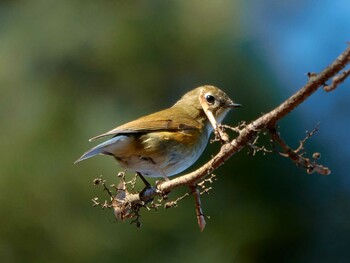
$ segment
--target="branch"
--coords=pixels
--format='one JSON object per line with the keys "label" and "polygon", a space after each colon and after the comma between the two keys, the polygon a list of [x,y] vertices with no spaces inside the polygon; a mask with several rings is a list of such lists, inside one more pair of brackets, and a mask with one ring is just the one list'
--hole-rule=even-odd
{"label": "branch", "polygon": [[350,62],[350,46],[348,46],[346,50],[330,65],[319,74],[313,77],[307,84],[277,107],[268,113],[267,113],[250,123],[244,128],[240,132],[239,136],[230,142],[223,145],[222,146],[219,153],[208,162],[197,170],[187,174],[159,184],[152,195],[157,194],[157,191],[164,192],[168,192],[175,188],[184,185],[190,185],[195,183],[206,177],[208,175],[223,164],[229,158],[241,150],[251,141],[256,137],[259,131],[269,127],[274,127],[277,122],[293,110],[303,102],[332,77],[336,75],[340,71]]}
{"label": "branch", "polygon": [[270,129],[270,131],[273,141],[278,143],[284,152],[285,153],[280,153],[280,155],[291,159],[298,166],[305,168],[308,174],[314,173],[315,172],[319,174],[325,175],[329,175],[331,173],[330,169],[319,164],[317,164],[317,160],[321,157],[319,153],[313,153],[313,161],[303,156],[304,153],[299,152],[304,149],[304,143],[319,130],[317,126],[312,132],[307,132],[307,136],[301,141],[299,147],[295,150],[288,146],[282,138],[275,127]]}
{"label": "branch", "polygon": [[197,218],[198,225],[202,233],[204,229],[206,224],[206,223],[204,215],[202,211],[201,204],[200,196],[200,192],[197,186],[195,185],[190,185],[191,192],[193,193],[195,201],[196,214]]}
{"label": "branch", "polygon": [[333,91],[333,90],[337,88],[337,86],[343,82],[350,74],[350,69],[346,69],[348,70],[345,70],[337,76],[333,77],[331,85],[325,85],[323,89],[327,92]]}
{"label": "branch", "polygon": [[[277,132],[273,132],[277,122],[290,113],[298,106],[314,93],[318,89],[323,86],[326,91],[333,90],[350,75],[350,70],[346,70],[342,73],[338,73],[350,62],[350,45],[346,50],[331,64],[319,74],[313,73],[309,73],[309,81],[297,92],[274,109],[251,122],[243,127],[235,128],[231,129],[239,133],[238,137],[232,141],[226,140],[226,136],[222,130],[224,126],[219,125],[215,131],[221,138],[225,138],[219,152],[211,160],[195,171],[158,184],[154,187],[148,187],[139,193],[126,193],[125,197],[121,200],[116,197],[119,202],[112,202],[113,209],[124,217],[128,217],[128,211],[138,215],[139,208],[152,201],[155,196],[161,196],[178,187],[186,185],[191,187],[196,185],[203,180],[226,161],[235,154],[241,151],[244,147],[252,145],[260,132],[265,130],[271,131],[275,141],[285,150],[290,153],[289,158],[305,167],[309,169],[313,163],[297,154],[297,151],[292,151],[282,139]],[[319,165],[314,165],[312,172],[317,172],[323,174],[330,174],[330,169]],[[327,88],[326,83],[331,77],[334,77],[331,85]],[[203,221],[200,225],[204,227]],[[200,209],[200,204],[196,210]]]}

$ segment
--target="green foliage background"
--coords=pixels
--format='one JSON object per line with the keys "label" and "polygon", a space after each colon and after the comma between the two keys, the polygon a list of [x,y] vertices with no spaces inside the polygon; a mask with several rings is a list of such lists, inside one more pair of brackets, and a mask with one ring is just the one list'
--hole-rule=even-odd
{"label": "green foliage background", "polygon": [[[29,0],[25,1],[1,1],[0,6],[0,119],[1,123],[0,180],[0,254],[3,262],[247,262],[316,262],[338,258],[340,263],[350,255],[347,250],[349,238],[349,202],[348,195],[337,176],[336,157],[315,138],[308,144],[308,151],[321,150],[326,165],[333,165],[333,177],[310,176],[287,160],[274,155],[252,157],[243,152],[235,156],[216,172],[219,178],[209,196],[203,196],[204,212],[211,217],[203,234],[198,231],[192,198],[188,198],[181,202],[178,208],[141,214],[143,226],[139,229],[128,223],[115,222],[112,211],[104,211],[92,207],[90,200],[93,196],[107,197],[100,188],[93,187],[92,180],[102,174],[109,183],[115,183],[119,168],[110,157],[98,157],[77,165],[72,164],[83,152],[93,145],[87,139],[137,117],[169,106],[188,90],[203,84],[212,84],[221,88],[244,107],[231,113],[225,122],[233,125],[242,120],[250,120],[271,109],[290,94],[269,69],[268,57],[251,42],[242,24],[241,1],[91,1],[65,0],[59,1]],[[302,138],[306,129],[311,129],[318,119],[300,121],[301,111],[297,112],[281,123],[282,130],[292,144]],[[211,145],[196,166],[208,160],[218,147]]]}

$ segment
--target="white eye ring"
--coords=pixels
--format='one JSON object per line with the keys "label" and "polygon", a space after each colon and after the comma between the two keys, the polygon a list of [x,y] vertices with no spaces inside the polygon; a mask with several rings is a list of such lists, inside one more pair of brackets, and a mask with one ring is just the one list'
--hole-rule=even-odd
{"label": "white eye ring", "polygon": [[208,94],[205,95],[205,97],[206,101],[210,104],[214,104],[215,100],[215,97],[208,93]]}

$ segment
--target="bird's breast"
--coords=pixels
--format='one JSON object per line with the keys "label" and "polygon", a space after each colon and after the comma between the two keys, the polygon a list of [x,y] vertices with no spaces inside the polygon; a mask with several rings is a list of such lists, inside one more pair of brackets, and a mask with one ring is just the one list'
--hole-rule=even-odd
{"label": "bird's breast", "polygon": [[139,172],[145,176],[154,177],[171,176],[179,173],[186,169],[190,166],[197,160],[204,150],[208,140],[207,131],[195,130],[186,130],[182,131],[160,131],[141,134],[133,134],[129,141],[130,142],[117,152],[113,152],[117,159],[127,170]]}

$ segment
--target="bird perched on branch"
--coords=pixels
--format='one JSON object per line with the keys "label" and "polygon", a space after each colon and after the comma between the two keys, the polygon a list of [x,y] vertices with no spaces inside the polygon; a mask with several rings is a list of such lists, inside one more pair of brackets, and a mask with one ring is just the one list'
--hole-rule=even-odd
{"label": "bird perched on branch", "polygon": [[90,139],[91,141],[108,136],[113,137],[87,151],[74,163],[76,163],[100,154],[113,156],[121,166],[129,171],[137,172],[139,175],[150,177],[164,177],[167,181],[169,176],[176,175],[189,167],[200,157],[206,146],[211,133],[224,118],[230,109],[242,106],[233,102],[223,91],[216,87],[205,85],[197,88],[187,93],[171,107],[137,119],[117,127],[114,129]]}

